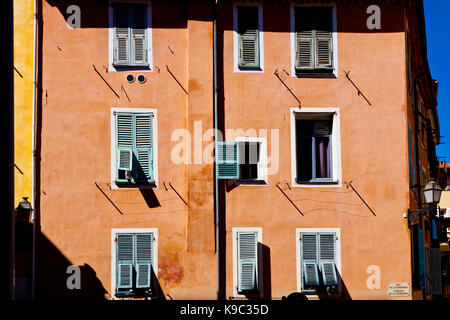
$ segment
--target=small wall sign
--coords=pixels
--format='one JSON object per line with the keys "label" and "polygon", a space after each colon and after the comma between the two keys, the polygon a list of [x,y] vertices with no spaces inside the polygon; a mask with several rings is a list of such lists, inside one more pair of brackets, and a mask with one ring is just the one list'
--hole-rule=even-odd
{"label": "small wall sign", "polygon": [[389,283],[388,286],[388,296],[395,297],[405,297],[410,295],[410,287],[409,282],[396,282],[394,283]]}

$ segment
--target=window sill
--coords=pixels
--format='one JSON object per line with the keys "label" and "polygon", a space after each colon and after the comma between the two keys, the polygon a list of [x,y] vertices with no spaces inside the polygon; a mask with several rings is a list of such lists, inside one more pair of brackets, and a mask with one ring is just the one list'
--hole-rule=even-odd
{"label": "window sill", "polygon": [[267,186],[268,184],[266,180],[246,179],[237,179],[235,183],[236,185],[249,186]]}
{"label": "window sill", "polygon": [[315,181],[301,181],[295,180],[295,184],[299,186],[306,185],[313,185],[311,186],[318,185],[339,185],[339,181],[338,180],[320,181],[321,180]]}
{"label": "window sill", "polygon": [[295,73],[294,77],[299,78],[328,78],[337,79],[337,75],[334,72],[334,70],[329,72],[320,71],[302,72],[303,71],[295,72]]}
{"label": "window sill", "polygon": [[157,188],[157,186],[155,182],[143,183],[138,183],[120,182],[114,181],[114,183],[111,187],[111,189],[150,189]]}
{"label": "window sill", "polygon": [[137,66],[129,65],[117,65],[113,64],[112,66],[114,67],[116,71],[151,71],[150,65],[141,65]]}
{"label": "window sill", "polygon": [[261,66],[254,67],[246,66],[240,66],[238,65],[236,69],[236,72],[239,73],[263,73],[264,71]]}

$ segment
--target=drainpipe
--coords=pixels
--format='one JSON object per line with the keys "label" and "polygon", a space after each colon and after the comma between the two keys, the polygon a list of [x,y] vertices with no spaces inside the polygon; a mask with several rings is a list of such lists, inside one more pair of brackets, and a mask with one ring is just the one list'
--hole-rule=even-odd
{"label": "drainpipe", "polygon": [[37,49],[38,37],[37,27],[38,23],[38,0],[34,0],[34,33],[33,48],[34,52],[33,63],[33,103],[32,126],[32,210],[32,251],[31,290],[30,294],[31,296],[31,300],[34,300],[35,284],[35,261],[36,257],[35,253],[36,247],[36,217],[35,200],[36,196],[35,189],[35,173],[36,151],[36,112],[37,104],[36,100],[37,82],[37,55],[38,47]]}
{"label": "drainpipe", "polygon": [[220,288],[220,277],[221,273],[220,262],[220,231],[219,208],[219,186],[216,171],[217,160],[218,122],[218,96],[217,73],[217,8],[218,0],[214,0],[213,7],[213,105],[214,127],[214,197],[215,228],[216,255],[217,271],[217,300],[220,300],[221,295]]}

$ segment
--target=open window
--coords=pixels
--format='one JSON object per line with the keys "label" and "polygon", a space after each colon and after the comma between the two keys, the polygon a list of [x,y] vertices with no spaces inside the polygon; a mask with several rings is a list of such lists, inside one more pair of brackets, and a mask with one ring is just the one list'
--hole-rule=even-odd
{"label": "open window", "polygon": [[267,152],[266,139],[262,138],[237,138],[235,142],[219,142],[217,148],[218,146],[217,173],[218,179],[235,179],[238,184],[259,185],[267,184]]}
{"label": "open window", "polygon": [[325,109],[321,110],[314,108],[293,109],[291,120],[292,158],[293,186],[336,185],[340,184],[341,169],[340,158],[340,139],[338,109]]}
{"label": "open window", "polygon": [[153,161],[154,153],[154,141],[153,128],[154,114],[150,112],[146,113],[120,112],[114,112],[115,134],[114,142],[115,148],[115,183],[119,185],[148,184],[154,184],[155,178]]}

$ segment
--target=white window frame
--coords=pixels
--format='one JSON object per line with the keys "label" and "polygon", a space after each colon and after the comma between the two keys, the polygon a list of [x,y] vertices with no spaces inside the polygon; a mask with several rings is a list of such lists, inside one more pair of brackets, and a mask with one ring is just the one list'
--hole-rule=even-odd
{"label": "white window frame", "polygon": [[[150,188],[158,189],[158,129],[157,122],[158,118],[157,109],[151,108],[111,108],[111,124],[110,131],[111,129],[110,140],[110,156],[111,162],[110,183],[111,189],[130,189],[143,188],[141,189]],[[119,112],[132,113],[153,113],[152,122],[152,136],[153,168],[154,182],[150,184],[142,184],[119,186],[116,182],[116,167],[117,163],[116,158],[116,132],[115,113],[121,113]]]}
{"label": "white window frame", "polygon": [[[340,123],[340,108],[310,108],[303,107],[301,108],[290,108],[291,142],[291,170],[292,180],[291,182],[293,187],[306,187],[304,188],[313,187],[342,187],[342,175],[341,152]],[[322,183],[318,182],[314,183],[306,183],[304,184],[296,182],[297,172],[296,136],[296,115],[304,113],[312,114],[310,113],[323,114],[333,114],[332,135],[332,145],[331,149],[332,167],[332,179],[334,183]]]}
{"label": "white window frame", "polygon": [[[336,259],[335,264],[337,272],[338,284],[337,293],[342,292],[342,284],[340,280],[342,275],[341,268],[341,243],[340,228],[296,228],[295,236],[296,246],[296,260],[297,282],[297,291],[302,293],[302,273],[301,264],[302,258],[301,251],[300,238],[300,234],[308,232],[313,233],[335,233],[337,238],[336,243],[335,241]],[[311,298],[318,298],[317,294],[312,294],[308,292],[305,292],[306,295]]]}
{"label": "white window frame", "polygon": [[[153,71],[152,29],[152,2],[149,0],[134,0],[130,2],[126,1],[114,0],[109,0],[108,11],[108,71],[111,72],[119,71],[120,72],[124,71],[149,72]],[[134,3],[138,4],[142,3],[147,4],[147,54],[148,67],[144,67],[138,66],[135,67],[131,66],[126,66],[116,69],[114,65],[113,66],[114,60],[114,9],[112,5],[116,3],[132,4]]]}
{"label": "white window frame", "polygon": [[112,228],[111,231],[111,290],[110,295],[114,300],[118,299],[116,296],[116,251],[117,245],[116,238],[117,234],[128,233],[152,233],[154,238],[153,244],[152,259],[152,265],[156,278],[158,275],[158,228]]}
{"label": "white window frame", "polygon": [[[263,6],[261,2],[253,2],[242,0],[233,2],[233,42],[234,72],[241,73],[264,73],[264,50],[263,27]],[[259,68],[249,69],[239,68],[239,44],[238,21],[238,6],[251,6],[258,7],[258,26],[259,48],[259,54],[260,64]]]}
{"label": "white window frame", "polygon": [[267,142],[266,138],[248,137],[236,137],[235,142],[237,143],[238,157],[238,163],[240,154],[239,149],[239,143],[244,142],[251,142],[260,143],[260,148],[259,152],[260,160],[258,163],[258,179],[237,179],[237,184],[244,186],[248,185],[249,186],[267,186],[268,184],[267,156]]}
{"label": "white window frame", "polygon": [[233,298],[246,298],[246,296],[238,292],[238,251],[237,234],[240,232],[257,232],[258,243],[257,248],[257,254],[258,290],[259,296],[263,297],[264,292],[263,283],[263,258],[262,245],[258,245],[263,243],[262,232],[262,227],[232,227],[232,239],[233,261]]}
{"label": "white window frame", "polygon": [[[321,4],[317,3],[310,3],[308,4],[291,4],[290,9],[290,31],[291,53],[291,76],[295,78],[338,78],[338,51],[337,28],[337,12],[335,3],[325,3]],[[296,45],[295,14],[295,7],[332,7],[332,34],[333,56],[333,72],[328,74],[328,73],[317,72],[317,73],[312,72],[307,74],[308,75],[303,74],[299,76],[295,68],[296,50]]]}

